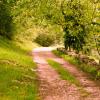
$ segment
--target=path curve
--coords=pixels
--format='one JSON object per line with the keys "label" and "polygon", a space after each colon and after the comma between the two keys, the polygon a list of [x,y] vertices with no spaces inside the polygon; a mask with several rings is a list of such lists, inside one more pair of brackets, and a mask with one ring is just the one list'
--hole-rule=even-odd
{"label": "path curve", "polygon": [[[52,47],[46,48],[47,47],[43,48],[38,48],[33,51],[34,58],[34,62],[36,62],[38,67],[37,69],[38,77],[39,75],[39,80],[40,84],[39,89],[40,96],[42,100],[100,100],[100,87],[96,86],[94,82],[88,79],[88,77],[84,73],[79,71],[79,70],[76,69],[76,67],[63,60],[64,59],[55,56],[51,51],[52,50],[57,49],[55,48],[50,48]],[[48,65],[47,61],[45,60],[50,59],[51,59],[58,62],[63,65],[64,68],[66,69],[78,79],[84,88],[87,92],[91,93],[92,94],[87,97],[84,97],[82,93],[81,94],[79,90],[75,85],[68,83],[70,82],[61,79],[59,75],[52,67]]]}

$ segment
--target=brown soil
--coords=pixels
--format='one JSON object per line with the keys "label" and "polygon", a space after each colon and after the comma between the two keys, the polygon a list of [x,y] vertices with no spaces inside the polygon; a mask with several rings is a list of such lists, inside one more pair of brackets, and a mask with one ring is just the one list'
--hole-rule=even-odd
{"label": "brown soil", "polygon": [[[36,62],[38,66],[37,71],[39,78],[40,83],[39,92],[41,99],[42,100],[100,100],[100,87],[96,85],[93,81],[89,79],[87,75],[81,71],[80,71],[74,66],[65,61],[61,58],[57,57],[56,56],[51,53],[53,52],[47,51],[49,52],[45,51],[46,52],[41,51],[39,52],[33,52],[34,56],[34,61]],[[59,75],[52,67],[48,65],[47,61],[45,60],[50,59],[51,59],[60,63],[65,69],[70,70],[68,71],[72,74],[79,80],[85,91],[83,92],[79,89],[80,88],[76,86],[72,84],[71,84],[67,81],[61,79]],[[89,95],[85,95],[88,93],[89,93]]]}

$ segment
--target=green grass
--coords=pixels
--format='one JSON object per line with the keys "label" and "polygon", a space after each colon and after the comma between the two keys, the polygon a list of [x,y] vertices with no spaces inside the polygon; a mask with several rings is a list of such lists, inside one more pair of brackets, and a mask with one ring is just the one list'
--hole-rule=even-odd
{"label": "green grass", "polygon": [[35,69],[36,68],[36,64],[32,61],[32,57],[29,56],[27,52],[28,50],[27,48],[27,51],[26,51],[22,49],[18,46],[10,41],[2,37],[0,37],[0,100],[37,100],[38,98],[38,82],[36,80],[37,76],[36,73],[31,70],[31,69]]}
{"label": "green grass", "polygon": [[67,80],[71,83],[76,84],[74,85],[80,86],[80,84],[76,78],[66,69],[62,67],[62,65],[57,62],[56,62],[52,60],[48,60],[48,63],[58,72],[60,76],[63,80]]}
{"label": "green grass", "polygon": [[81,70],[85,72],[90,74],[91,75],[93,79],[100,79],[100,70],[97,69],[97,67],[89,65],[86,64],[82,62],[78,59],[74,57],[67,55],[59,51],[56,50],[52,52],[54,53],[54,54],[65,59],[67,61],[74,65]]}
{"label": "green grass", "polygon": [[60,64],[59,63],[54,61],[50,59],[48,61],[49,65],[55,69],[58,73],[60,75],[61,79],[69,81],[71,84],[75,84],[77,86],[78,90],[79,92],[80,90],[81,96],[86,97],[91,94],[89,93],[85,90],[84,90],[83,86],[81,86],[80,82],[74,77],[76,76],[74,76],[66,69]]}

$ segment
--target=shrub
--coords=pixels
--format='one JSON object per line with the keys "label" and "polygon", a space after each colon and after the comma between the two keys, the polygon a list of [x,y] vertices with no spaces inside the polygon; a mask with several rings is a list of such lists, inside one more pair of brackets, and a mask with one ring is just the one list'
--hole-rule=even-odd
{"label": "shrub", "polygon": [[35,42],[41,45],[42,46],[47,47],[52,45],[53,43],[54,45],[54,40],[52,36],[47,34],[39,34],[35,40]]}

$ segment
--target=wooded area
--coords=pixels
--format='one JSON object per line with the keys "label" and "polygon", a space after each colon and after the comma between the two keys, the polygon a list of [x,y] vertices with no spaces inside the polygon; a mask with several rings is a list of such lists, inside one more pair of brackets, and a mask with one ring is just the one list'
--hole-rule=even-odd
{"label": "wooded area", "polygon": [[[16,66],[20,69],[15,69],[14,69],[16,74],[17,73],[14,77],[11,75],[12,79],[17,77],[19,80],[23,80],[27,83],[29,84],[26,80],[24,80],[28,76],[23,76],[20,72],[22,71],[23,74],[30,73],[31,73],[29,79],[30,81],[31,79],[32,73],[29,71],[32,65],[32,63],[35,69],[35,63],[33,64],[31,60],[30,61],[30,57],[28,61],[28,56],[33,55],[29,53],[34,47],[38,47],[40,46],[44,47],[55,46],[61,46],[65,48],[58,48],[58,52],[56,51],[54,53],[61,57],[64,56],[63,58],[69,60],[71,63],[70,59],[74,61],[80,63],[77,65],[78,67],[81,62],[84,63],[85,61],[86,64],[95,62],[97,64],[91,64],[97,69],[93,72],[89,70],[88,72],[88,67],[83,68],[82,70],[85,70],[96,78],[100,78],[100,0],[0,0],[0,65],[1,73],[5,72],[6,68],[2,69],[2,66]],[[29,85],[30,87],[22,87],[22,90],[26,90],[27,88],[31,91],[30,92],[29,98],[33,97],[32,95],[34,91],[30,89],[31,85]],[[64,55],[66,54],[71,55],[72,58],[68,59]],[[69,54],[75,52],[75,59],[74,59],[72,54]],[[24,99],[19,98],[15,100],[24,100]],[[23,73],[24,66],[26,68],[25,73],[24,71]],[[85,59],[84,59],[80,56],[85,56]],[[29,83],[32,84],[35,82],[33,81]],[[0,93],[1,92],[4,89],[0,89]],[[2,100],[8,100],[8,99],[4,99],[7,97],[3,97],[5,98]],[[36,88],[35,94],[37,93],[37,89]],[[7,78],[10,74],[8,73],[8,76],[5,76]],[[32,76],[36,78],[35,74]],[[5,85],[4,84],[3,82],[1,86]],[[23,68],[21,69],[20,66],[22,66]],[[15,97],[16,92],[13,96]],[[29,100],[34,100],[32,99],[26,99]],[[5,86],[7,89],[7,84]],[[20,73],[19,76],[18,76],[18,73]],[[0,76],[2,78],[4,77],[3,76]],[[1,94],[0,94],[0,98],[1,98]],[[14,99],[10,99],[9,100],[13,100]],[[17,59],[14,61],[12,60]],[[34,87],[33,85],[32,88]]]}
{"label": "wooded area", "polygon": [[[65,47],[67,49],[73,48],[75,50],[80,51],[83,49],[90,51],[94,48],[100,55],[100,39],[100,29],[99,31],[100,25],[100,17],[99,19],[100,11],[100,4],[99,0],[74,0],[67,0],[69,1],[63,0],[37,0],[16,0],[1,0],[0,5],[0,30],[0,34],[9,38],[10,39],[19,35],[23,35],[26,37],[24,38],[29,38],[34,40],[35,36],[37,36],[37,34],[42,34],[45,36],[43,37],[41,35],[40,40],[43,38],[46,38],[45,35],[49,35],[47,37],[51,38],[51,45],[54,41],[54,43],[57,43],[63,41],[63,38],[61,37],[64,37],[64,41]],[[44,30],[37,33],[33,33],[35,27],[36,30],[37,26],[40,30]],[[90,49],[92,49],[91,50],[87,50]]]}

